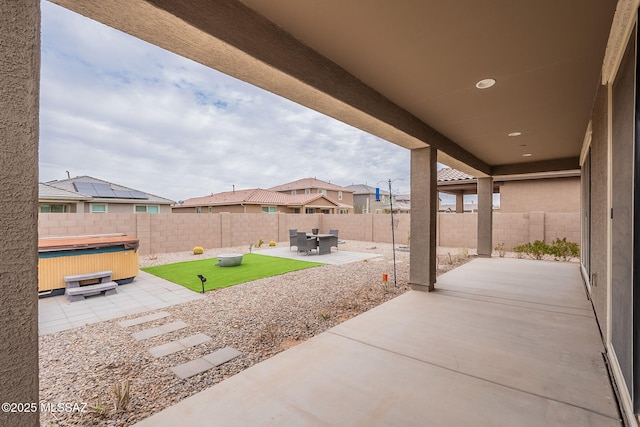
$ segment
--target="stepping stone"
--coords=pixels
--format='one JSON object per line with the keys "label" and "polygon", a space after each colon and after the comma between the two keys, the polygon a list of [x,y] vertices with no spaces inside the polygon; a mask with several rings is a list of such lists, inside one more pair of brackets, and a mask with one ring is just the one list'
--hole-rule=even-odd
{"label": "stepping stone", "polygon": [[189,325],[182,321],[178,321],[169,323],[153,328],[146,329],[138,332],[133,333],[132,336],[135,340],[142,340],[150,338],[161,335],[167,333],[179,330],[188,326]]}
{"label": "stepping stone", "polygon": [[149,351],[156,358],[168,355],[203,343],[211,340],[212,338],[204,334],[200,333],[175,341],[171,342],[158,346],[150,348]]}
{"label": "stepping stone", "polygon": [[124,328],[137,325],[144,323],[150,322],[156,320],[166,317],[170,315],[168,312],[157,312],[144,316],[124,321],[119,323],[120,327]]}
{"label": "stepping stone", "polygon": [[186,379],[190,377],[218,366],[231,360],[243,354],[232,347],[226,347],[197,359],[171,368],[171,369],[176,375],[182,379]]}

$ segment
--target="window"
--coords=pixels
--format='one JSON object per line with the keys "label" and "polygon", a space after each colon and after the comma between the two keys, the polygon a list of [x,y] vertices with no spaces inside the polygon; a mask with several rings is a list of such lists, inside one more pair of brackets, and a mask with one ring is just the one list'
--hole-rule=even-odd
{"label": "window", "polygon": [[308,214],[314,214],[315,212],[315,208],[305,208],[305,213]]}
{"label": "window", "polygon": [[202,207],[196,207],[196,213],[202,213]]}
{"label": "window", "polygon": [[63,204],[41,204],[40,207],[40,212],[43,213],[66,213],[67,211],[67,205]]}
{"label": "window", "polygon": [[135,208],[135,213],[148,213],[155,214],[159,213],[159,206],[155,205],[136,205]]}
{"label": "window", "polygon": [[327,195],[327,190],[323,189],[318,189],[317,192],[319,194]]}
{"label": "window", "polygon": [[311,189],[305,189],[305,194],[311,194]]}
{"label": "window", "polygon": [[368,212],[369,214],[368,209],[364,208],[363,209],[362,213],[364,214],[368,214]]}
{"label": "window", "polygon": [[105,204],[91,204],[90,209],[91,213],[105,213],[107,212],[107,208]]}
{"label": "window", "polygon": [[348,210],[346,209],[339,209],[339,214],[348,214]]}
{"label": "window", "polygon": [[338,200],[342,200],[343,199],[343,195],[342,191],[339,191],[338,194]]}
{"label": "window", "polygon": [[291,195],[296,195],[297,194],[297,190],[292,190],[291,193]]}
{"label": "window", "polygon": [[262,208],[262,212],[265,213],[275,213],[276,211],[276,207],[274,206],[263,206]]}
{"label": "window", "polygon": [[210,206],[208,209],[209,213],[213,213],[213,208]]}

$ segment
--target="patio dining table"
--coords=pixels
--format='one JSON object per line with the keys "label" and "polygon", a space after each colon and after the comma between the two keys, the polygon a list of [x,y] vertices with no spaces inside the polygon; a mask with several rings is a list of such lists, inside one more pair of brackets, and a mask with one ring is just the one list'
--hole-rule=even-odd
{"label": "patio dining table", "polygon": [[337,236],[330,234],[315,234],[307,233],[307,238],[316,238],[318,245],[318,254],[320,255],[331,254],[331,248],[333,240],[337,240]]}

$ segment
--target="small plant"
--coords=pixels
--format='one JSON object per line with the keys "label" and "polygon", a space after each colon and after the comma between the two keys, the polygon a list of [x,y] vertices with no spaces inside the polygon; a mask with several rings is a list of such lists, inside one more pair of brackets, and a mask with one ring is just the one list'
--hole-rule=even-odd
{"label": "small plant", "polygon": [[259,248],[264,244],[264,240],[261,238],[260,238],[255,246],[258,248]]}
{"label": "small plant", "polygon": [[279,331],[280,327],[276,324],[270,324],[265,326],[259,331],[258,335],[258,339],[261,343],[270,344],[272,345],[276,343],[278,336]]}
{"label": "small plant", "polygon": [[499,257],[504,258],[506,254],[505,246],[504,243],[500,242],[495,248],[499,255]]}
{"label": "small plant", "polygon": [[326,321],[331,319],[332,316],[330,311],[328,310],[323,310],[319,312],[319,316],[321,319]]}
{"label": "small plant", "polygon": [[462,249],[461,256],[464,260],[465,259],[469,257],[469,251],[467,247],[464,247]]}
{"label": "small plant", "polygon": [[545,254],[549,253],[549,247],[545,242],[538,240],[536,240],[530,247],[530,256],[537,260],[539,260],[543,258]]}
{"label": "small plant", "polygon": [[157,260],[158,258],[158,256],[154,254],[150,254],[148,257],[149,260]]}
{"label": "small plant", "polygon": [[199,246],[195,246],[193,249],[193,254],[196,255],[200,255],[204,253],[204,251],[203,247]]}
{"label": "small plant", "polygon": [[102,417],[106,416],[108,412],[108,410],[106,406],[99,397],[94,405],[89,406],[89,411],[93,414],[97,416]]}
{"label": "small plant", "polygon": [[537,240],[532,243],[528,243],[514,247],[513,250],[516,254],[518,258],[523,258],[525,255],[537,260],[543,259],[544,255],[552,255],[556,261],[562,260],[566,261],[573,257],[579,257],[579,248],[578,244],[566,241],[566,238],[560,239],[558,238],[550,244]]}
{"label": "small plant", "polygon": [[127,408],[130,401],[130,382],[127,378],[126,380],[120,383],[116,383],[114,386],[114,407],[116,411],[126,411]]}
{"label": "small plant", "polygon": [[276,242],[272,240],[272,241],[269,242],[269,246],[271,247],[275,247],[277,244]]}
{"label": "small plant", "polygon": [[526,245],[520,245],[513,247],[513,251],[516,255],[517,258],[520,259],[524,258],[525,254]]}
{"label": "small plant", "polygon": [[566,237],[562,239],[558,238],[549,245],[549,254],[554,256],[555,260],[560,260],[566,261],[572,258],[577,258],[579,255],[579,247],[577,243],[569,242]]}

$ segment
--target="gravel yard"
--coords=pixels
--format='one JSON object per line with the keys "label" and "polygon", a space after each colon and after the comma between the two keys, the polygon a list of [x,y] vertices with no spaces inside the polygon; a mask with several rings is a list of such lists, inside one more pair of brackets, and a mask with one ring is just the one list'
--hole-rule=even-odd
{"label": "gravel yard", "polygon": [[[128,426],[276,354],[407,291],[409,271],[409,252],[396,251],[398,287],[393,287],[392,245],[350,241],[340,246],[340,250],[378,253],[384,257],[342,265],[328,265],[263,279],[209,292],[203,299],[158,310],[170,313],[169,317],[122,329],[119,323],[148,313],[103,322],[40,337],[40,402],[88,402],[87,412],[81,413],[41,413],[41,426]],[[197,358],[229,345],[242,352],[241,356],[219,366],[184,380],[176,376],[169,368]],[[179,352],[156,358],[149,353],[149,348],[199,333],[207,334],[212,340]],[[132,338],[132,333],[174,321],[182,321],[188,324],[186,328],[141,341]],[[140,257],[140,267],[197,259],[189,252]],[[466,251],[441,248],[439,274],[460,264]],[[130,400],[124,410],[114,410],[114,387],[125,381],[130,383]],[[247,253],[248,247],[209,250],[199,257],[214,257],[219,253]],[[381,281],[382,273],[389,273],[389,284],[385,286]],[[289,245],[283,241],[279,246]]]}

